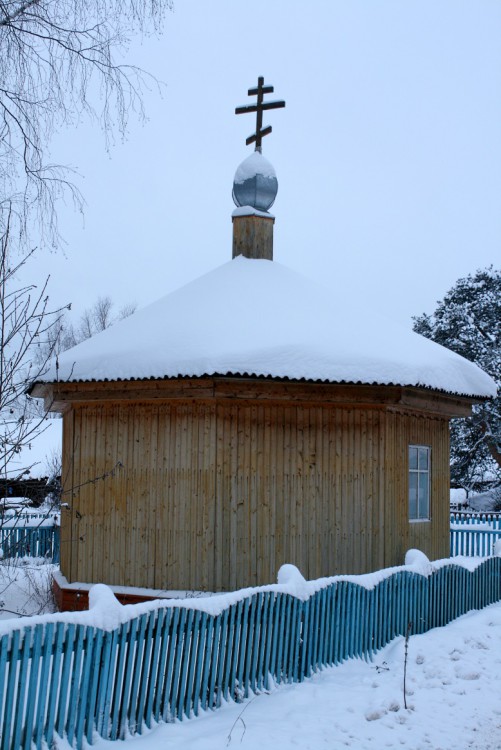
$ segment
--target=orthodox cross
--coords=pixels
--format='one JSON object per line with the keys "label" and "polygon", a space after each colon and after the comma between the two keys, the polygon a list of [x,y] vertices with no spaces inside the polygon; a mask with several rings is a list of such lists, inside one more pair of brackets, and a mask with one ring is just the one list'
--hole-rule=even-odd
{"label": "orthodox cross", "polygon": [[235,108],[235,114],[239,114],[256,112],[256,132],[246,139],[246,145],[256,142],[256,150],[261,151],[262,138],[272,132],[272,127],[268,126],[263,129],[262,125],[263,117],[263,111],[273,109],[285,107],[285,100],[277,101],[263,102],[264,94],[273,93],[274,89],[273,86],[264,86],[264,77],[258,77],[258,88],[252,88],[248,90],[248,96],[257,96],[257,103],[252,105],[239,107]]}

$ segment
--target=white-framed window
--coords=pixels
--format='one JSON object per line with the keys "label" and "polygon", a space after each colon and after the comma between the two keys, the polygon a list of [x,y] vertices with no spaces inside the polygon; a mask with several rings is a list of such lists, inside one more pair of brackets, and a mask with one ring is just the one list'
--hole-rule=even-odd
{"label": "white-framed window", "polygon": [[409,520],[413,521],[430,520],[430,488],[431,466],[431,448],[427,446],[415,445],[409,445],[408,450],[408,487],[409,509]]}

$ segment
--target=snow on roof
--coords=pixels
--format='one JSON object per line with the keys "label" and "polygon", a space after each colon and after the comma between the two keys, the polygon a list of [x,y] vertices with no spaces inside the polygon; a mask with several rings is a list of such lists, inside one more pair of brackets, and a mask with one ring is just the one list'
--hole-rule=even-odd
{"label": "snow on roof", "polygon": [[433,342],[367,309],[360,301],[347,298],[346,285],[342,279],[334,279],[332,288],[328,289],[278,263],[239,256],[59,356],[59,373],[53,365],[43,381],[91,381],[208,376],[213,375],[246,375],[339,383],[384,384],[425,387],[453,394],[480,397],[495,396],[495,382],[474,364]]}

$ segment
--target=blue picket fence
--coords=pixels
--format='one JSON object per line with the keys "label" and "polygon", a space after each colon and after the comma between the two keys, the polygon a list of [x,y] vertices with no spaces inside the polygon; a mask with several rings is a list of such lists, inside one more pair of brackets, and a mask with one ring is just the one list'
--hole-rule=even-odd
{"label": "blue picket fence", "polygon": [[0,524],[0,549],[2,558],[13,558],[29,556],[34,557],[44,557],[54,563],[60,563],[60,526],[44,526],[39,524],[34,526],[27,526],[19,524],[10,526]]}
{"label": "blue picket fence", "polygon": [[65,736],[70,744],[80,749],[86,741],[92,744],[95,734],[113,740],[138,733],[160,721],[180,720],[220,706],[223,700],[241,700],[276,683],[299,682],[325,666],[337,664],[351,657],[369,658],[398,635],[421,633],[445,624],[469,610],[478,609],[501,599],[501,556],[482,560],[473,571],[448,561],[413,569],[403,568],[379,572],[376,577],[330,578],[310,584],[311,596],[301,600],[278,585],[236,593],[229,599],[194,600],[133,606],[127,611],[139,614],[109,631],[90,624],[94,612],[53,616],[41,624],[14,629],[0,638],[0,750],[40,749],[45,741],[50,747],[55,735]]}
{"label": "blue picket fence", "polygon": [[451,526],[450,531],[450,550],[451,558],[458,555],[473,556],[488,556],[493,554],[495,544],[501,537],[501,515],[497,513],[490,514],[480,513],[476,514],[461,512],[453,512],[450,517]]}

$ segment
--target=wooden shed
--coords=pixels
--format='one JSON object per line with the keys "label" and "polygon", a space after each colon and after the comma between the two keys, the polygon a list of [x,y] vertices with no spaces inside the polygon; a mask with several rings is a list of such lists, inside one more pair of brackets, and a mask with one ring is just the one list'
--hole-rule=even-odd
{"label": "wooden shed", "polygon": [[355,574],[402,563],[407,549],[417,547],[433,559],[449,556],[449,418],[469,415],[472,403],[495,394],[493,381],[470,362],[416,334],[361,310],[356,300],[348,310],[339,280],[326,289],[272,260],[273,217],[251,206],[235,211],[233,260],[60,356],[58,367],[31,388],[33,396],[44,397],[47,407],[63,414],[63,477],[66,507],[62,511],[61,570],[70,592],[77,582],[168,590],[225,591],[274,581],[280,565],[293,562],[307,579],[345,573]]}

